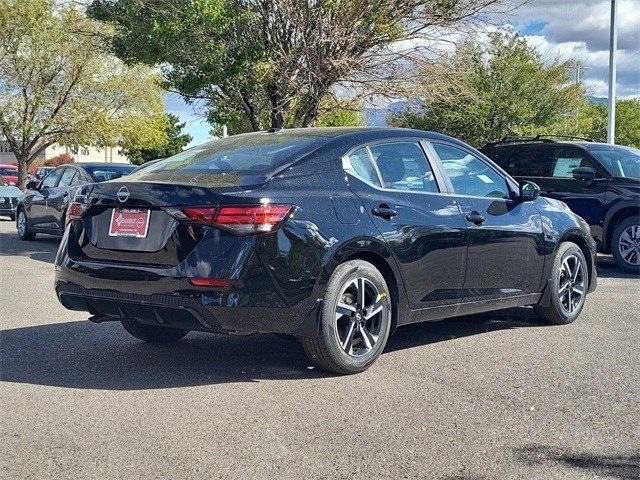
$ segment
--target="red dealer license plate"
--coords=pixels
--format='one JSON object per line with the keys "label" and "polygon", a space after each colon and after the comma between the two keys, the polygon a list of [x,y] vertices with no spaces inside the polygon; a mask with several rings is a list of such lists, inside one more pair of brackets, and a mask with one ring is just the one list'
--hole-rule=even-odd
{"label": "red dealer license plate", "polygon": [[123,236],[143,238],[147,237],[148,228],[149,224],[150,210],[146,209],[133,209],[115,208],[112,212],[109,232],[109,236]]}

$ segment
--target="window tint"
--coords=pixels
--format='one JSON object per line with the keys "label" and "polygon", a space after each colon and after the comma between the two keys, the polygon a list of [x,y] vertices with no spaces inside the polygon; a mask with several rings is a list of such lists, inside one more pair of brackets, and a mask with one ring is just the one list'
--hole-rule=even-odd
{"label": "window tint", "polygon": [[45,177],[41,184],[41,188],[51,188],[55,187],[58,180],[63,172],[67,168],[63,168],[59,169],[55,169]]}
{"label": "window tint", "polygon": [[405,191],[438,192],[438,188],[432,171],[422,149],[419,144],[412,142],[396,142],[392,143],[371,145],[369,149],[377,166],[384,188]]}
{"label": "window tint", "polygon": [[566,147],[553,149],[553,167],[552,176],[555,178],[573,178],[573,170],[580,167],[593,167],[593,165],[584,152],[576,148]]}
{"label": "window tint", "polygon": [[311,129],[303,129],[308,131],[295,133],[291,132],[239,135],[216,140],[190,149],[136,172],[137,177],[149,181],[188,182],[192,184],[219,184],[221,177],[231,184],[237,184],[238,178],[245,176],[261,176],[274,171],[302,157],[328,142],[331,138],[320,136]]}
{"label": "window tint", "polygon": [[625,147],[612,145],[607,147],[598,146],[598,148],[590,149],[591,154],[597,158],[600,162],[612,175],[620,177],[640,178],[640,150],[630,147]]}
{"label": "window tint", "polygon": [[378,175],[370,157],[367,147],[364,147],[354,152],[348,156],[348,162],[347,169],[364,181],[372,185],[379,187],[381,186]]}
{"label": "window tint", "polygon": [[456,193],[464,195],[484,197],[509,198],[509,191],[505,179],[483,161],[459,148],[447,145],[434,143],[433,147],[440,158],[445,170],[449,177]]}
{"label": "window tint", "polygon": [[77,176],[77,172],[75,169],[71,168],[66,168],[60,179],[59,184],[58,182],[58,187],[67,187],[71,185],[76,178]]}
{"label": "window tint", "polygon": [[551,161],[548,150],[543,148],[519,147],[521,148],[503,147],[496,147],[483,150],[486,155],[494,161],[506,171],[514,176],[531,177],[549,177],[551,172]]}
{"label": "window tint", "polygon": [[85,170],[90,176],[94,182],[102,182],[118,178],[128,174],[135,168],[135,165],[110,165],[108,166],[88,166],[84,167]]}
{"label": "window tint", "polygon": [[3,175],[12,176],[16,176],[18,175],[18,171],[17,168],[3,167],[4,168],[0,168],[0,174]]}

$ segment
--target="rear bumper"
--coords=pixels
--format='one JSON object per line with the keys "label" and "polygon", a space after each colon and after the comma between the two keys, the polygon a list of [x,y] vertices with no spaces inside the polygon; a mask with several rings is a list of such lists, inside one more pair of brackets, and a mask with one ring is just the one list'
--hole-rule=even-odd
{"label": "rear bumper", "polygon": [[245,333],[280,333],[303,337],[317,337],[319,304],[310,309],[287,307],[236,306],[238,295],[232,291],[216,292],[183,291],[172,294],[150,294],[128,293],[109,289],[87,288],[77,284],[56,280],[56,292],[59,300],[64,307],[71,310],[88,312],[99,322],[111,320],[118,321],[124,318],[134,319],[145,324],[203,331],[214,333],[230,332]]}

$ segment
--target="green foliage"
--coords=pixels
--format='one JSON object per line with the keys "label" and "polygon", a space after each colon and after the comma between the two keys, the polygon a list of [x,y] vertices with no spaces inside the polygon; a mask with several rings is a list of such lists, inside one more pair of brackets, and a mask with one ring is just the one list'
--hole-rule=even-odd
{"label": "green foliage", "polygon": [[145,66],[126,67],[120,60],[103,52],[104,37],[111,36],[111,29],[89,19],[69,3],[56,2],[52,0],[0,0],[0,133],[8,140],[18,159],[20,175],[20,187],[24,187],[28,167],[43,150],[51,144],[113,146],[123,143],[142,146],[160,145],[166,141],[163,126],[159,128],[157,117],[164,109],[158,76]]}
{"label": "green foliage", "polygon": [[356,126],[364,126],[364,116],[361,112],[361,109],[349,108],[342,108],[337,106],[320,115],[315,126],[322,127]]}
{"label": "green foliage", "polygon": [[362,86],[372,74],[379,75],[384,66],[403,60],[402,54],[387,47],[397,40],[421,34],[430,27],[447,27],[472,20],[484,6],[509,2],[505,0],[334,0],[321,1],[293,0],[193,0],[178,2],[171,0],[93,0],[88,9],[89,16],[112,25],[116,33],[111,43],[112,50],[127,63],[141,62],[163,68],[165,87],[179,91],[183,96],[206,100],[210,109],[208,117],[214,125],[227,125],[231,133],[282,126],[300,127],[313,125],[321,112],[321,102],[331,95],[335,84],[356,80]]}
{"label": "green foliage", "polygon": [[180,153],[192,139],[191,135],[180,133],[185,126],[185,123],[179,123],[179,118],[172,114],[163,115],[159,116],[165,124],[164,129],[167,140],[165,144],[152,148],[142,148],[134,146],[129,146],[125,141],[122,152],[132,163],[139,165],[148,161],[160,158],[165,158]]}
{"label": "green foliage", "polygon": [[[632,99],[616,100],[615,143],[640,148],[640,99],[634,98]],[[589,123],[585,123],[588,128],[584,128],[579,133],[599,141],[606,141],[607,131],[608,104],[595,104],[589,106],[584,115]]]}
{"label": "green foliage", "polygon": [[481,147],[486,143],[506,136],[526,134],[559,121],[562,115],[575,111],[584,93],[582,87],[570,82],[573,64],[569,62],[545,63],[539,54],[515,33],[499,32],[491,34],[489,44],[485,46],[468,41],[459,47],[449,60],[451,69],[458,74],[458,83],[452,83],[448,96],[431,101],[426,97],[424,108],[397,115],[390,120],[393,125],[439,131],[459,138],[475,146]]}

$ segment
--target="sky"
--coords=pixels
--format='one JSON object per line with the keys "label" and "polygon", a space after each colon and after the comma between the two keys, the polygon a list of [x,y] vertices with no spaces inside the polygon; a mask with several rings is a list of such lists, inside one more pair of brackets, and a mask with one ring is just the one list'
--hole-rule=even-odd
{"label": "sky", "polygon": [[[581,77],[589,95],[597,97],[608,97],[609,35],[611,0],[530,0],[506,17],[500,16],[492,19],[493,24],[499,26],[511,26],[518,32],[547,59],[574,60],[581,62],[584,68]],[[616,98],[640,97],[640,0],[617,0],[618,44]],[[192,145],[197,145],[207,140],[211,126],[205,121],[202,106],[189,106],[176,94],[166,94],[165,99],[166,111],[177,115],[186,125],[184,131],[193,137]]]}

